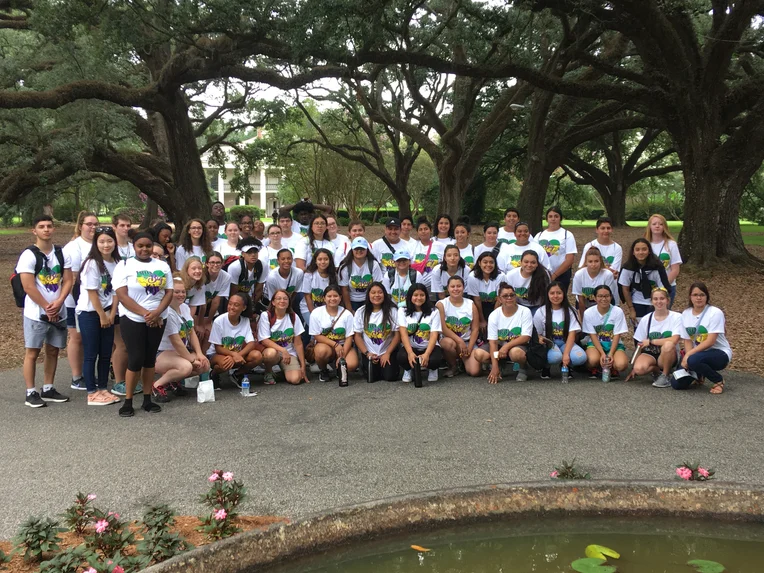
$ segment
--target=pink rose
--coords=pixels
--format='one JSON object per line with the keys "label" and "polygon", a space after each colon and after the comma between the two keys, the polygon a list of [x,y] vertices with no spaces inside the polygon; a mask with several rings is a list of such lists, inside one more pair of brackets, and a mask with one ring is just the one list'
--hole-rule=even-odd
{"label": "pink rose", "polygon": [[88,494],[87,497],[87,501],[92,501],[96,499],[98,497],[94,494]]}
{"label": "pink rose", "polygon": [[109,524],[107,520],[103,519],[98,521],[97,522],[95,528],[96,532],[100,534],[104,532],[108,528]]}
{"label": "pink rose", "polygon": [[684,466],[676,469],[676,474],[681,478],[685,480],[691,480],[692,476],[692,470]]}
{"label": "pink rose", "polygon": [[558,472],[556,471],[554,471],[550,473],[550,477],[553,478],[557,478],[558,476]]}
{"label": "pink rose", "polygon": [[697,471],[702,477],[707,478],[710,476],[709,472],[707,469],[700,467],[699,467]]}
{"label": "pink rose", "polygon": [[215,512],[213,516],[215,520],[222,520],[226,519],[227,515],[227,514],[226,510],[222,508]]}
{"label": "pink rose", "polygon": [[233,473],[231,472],[226,472],[222,474],[222,479],[225,481],[232,481],[233,479]]}
{"label": "pink rose", "polygon": [[208,477],[208,481],[211,482],[219,481],[217,480],[221,477],[217,474],[219,473],[214,473]]}

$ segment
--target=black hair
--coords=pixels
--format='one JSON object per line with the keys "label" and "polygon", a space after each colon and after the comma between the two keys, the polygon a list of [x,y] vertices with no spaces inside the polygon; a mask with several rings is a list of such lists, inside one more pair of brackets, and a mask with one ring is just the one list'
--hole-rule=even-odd
{"label": "black hair", "polygon": [[253,236],[252,237],[248,237],[240,240],[237,246],[238,249],[241,250],[245,247],[254,245],[260,249],[262,248],[262,242],[258,239]]}
{"label": "black hair", "polygon": [[199,223],[202,228],[202,234],[199,240],[202,251],[205,255],[213,249],[207,233],[206,224],[202,219],[196,218],[191,218],[183,227],[179,240],[180,245],[185,249],[186,253],[190,254],[193,253],[193,240],[190,234],[190,226],[195,223]]}
{"label": "black hair", "polygon": [[309,201],[303,201],[301,200],[293,206],[292,211],[293,214],[296,215],[301,212],[314,212],[314,205]]}
{"label": "black hair", "polygon": [[[450,244],[445,247],[443,254],[442,261],[440,265],[441,273],[447,273],[447,264],[445,258],[446,252],[452,249],[456,249],[460,254],[460,249],[454,244]],[[461,257],[461,253],[457,265],[457,269],[462,270],[465,268],[466,264],[465,260]]]}
{"label": "black hair", "polygon": [[432,225],[428,220],[426,217],[420,217],[417,221],[415,227],[418,230],[420,226],[425,225],[429,228],[432,233]]}
{"label": "black hair", "polygon": [[323,219],[326,224],[327,224],[322,238],[321,236],[321,240],[330,241],[328,229],[328,221],[326,216],[322,213],[317,213],[313,215],[308,226],[307,238],[308,240],[308,248],[313,249],[314,242],[316,239],[312,228],[313,224],[316,219]]}
{"label": "black hair", "polygon": [[610,296],[611,300],[611,304],[613,303],[614,299],[613,294],[609,286],[602,284],[604,285],[599,285],[594,288],[593,295],[596,299],[597,293],[601,290],[607,290]]}
{"label": "black hair", "polygon": [[532,274],[527,296],[528,301],[533,305],[539,301],[543,301],[548,289],[549,276],[546,270],[540,262],[538,253],[532,249],[528,249],[522,253],[521,260],[527,255],[531,255],[535,257],[538,265]]}
{"label": "black hair", "polygon": [[557,213],[560,217],[560,221],[564,220],[563,214],[560,207],[558,206],[552,206],[547,209],[547,210],[545,214],[545,218],[548,217],[549,213],[552,212]]}
{"label": "black hair", "polygon": [[710,294],[707,286],[704,282],[700,281],[696,281],[691,284],[689,288],[688,295],[688,309],[693,307],[691,294],[693,290],[697,288],[703,292],[706,296],[706,304],[710,305],[711,301]]}
{"label": "black hair", "polygon": [[218,204],[222,205],[225,209],[225,206],[223,202],[219,201],[215,201],[210,205],[213,207]]}
{"label": "black hair", "polygon": [[337,269],[334,263],[334,258],[331,252],[327,249],[323,248],[319,248],[314,252],[310,263],[306,269],[305,273],[314,273],[318,272],[317,261],[316,261],[319,254],[326,254],[329,260],[329,264],[327,268],[327,272],[329,276],[329,283],[332,284],[338,283]]}
{"label": "black hair", "polygon": [[530,228],[529,224],[523,221],[518,221],[515,225],[515,232],[519,226],[524,226],[528,227],[530,233]]}
{"label": "black hair", "polygon": [[595,228],[599,228],[602,224],[607,223],[609,223],[612,228],[613,224],[611,217],[603,216],[597,219],[595,226]]}
{"label": "black hair", "polygon": [[447,288],[453,280],[457,280],[462,283],[463,287],[465,283],[465,282],[462,276],[458,275],[453,275],[452,277],[451,275],[447,281],[446,289]]}
{"label": "black hair", "polygon": [[293,220],[292,214],[287,211],[279,211],[278,219],[286,219]]}
{"label": "black hair", "polygon": [[400,221],[403,222],[404,220],[408,220],[412,225],[413,228],[414,222],[412,217],[407,215],[400,218]]}
{"label": "black hair", "polygon": [[152,247],[154,242],[154,240],[153,234],[147,231],[140,231],[142,232],[137,232],[132,239],[134,245],[138,240],[139,240],[143,238],[148,238],[152,243]]}
{"label": "black hair", "polygon": [[333,291],[337,293],[340,297],[340,306],[342,303],[342,292],[341,288],[337,283],[330,280],[330,284],[326,287],[323,292],[323,296],[325,297],[327,293]]}
{"label": "black hair", "polygon": [[114,240],[114,247],[112,253],[112,257],[115,263],[119,262],[121,259],[115,233],[113,227],[99,227],[96,231],[91,246],[91,248],[86,258],[82,263],[81,268],[83,268],[89,259],[95,261],[98,266],[99,271],[102,275],[108,272],[104,262],[103,257],[97,246],[97,239],[102,235],[106,235]]}
{"label": "black hair", "polygon": [[241,314],[242,317],[248,318],[248,319],[252,317],[252,304],[250,296],[246,292],[242,291],[237,291],[239,292],[235,292],[229,296],[229,301],[235,297],[240,297],[244,304],[244,309]]}
{"label": "black hair", "polygon": [[425,302],[421,305],[422,317],[430,316],[434,308],[430,300],[428,291],[426,285],[419,283],[414,283],[409,288],[406,297],[405,316],[411,316],[416,311],[416,307],[412,301],[413,293],[419,290],[425,293]]}
{"label": "black hair", "polygon": [[510,207],[504,210],[504,216],[505,218],[507,214],[511,212],[513,212],[517,214],[518,218],[520,217],[520,213],[518,209],[513,207]]}
{"label": "black hair", "polygon": [[470,217],[467,215],[462,215],[457,218],[456,223],[462,223],[469,224],[470,222]]}
{"label": "black hair", "polygon": [[468,235],[470,235],[472,230],[471,226],[468,222],[460,221],[454,225],[454,230],[458,227],[463,227],[467,231]]}
{"label": "black hair", "polygon": [[53,223],[53,217],[50,215],[46,214],[42,214],[37,216],[33,219],[33,227],[35,227],[41,222],[45,221]]}
{"label": "black hair", "polygon": [[277,251],[277,257],[276,255],[277,261],[281,254],[286,252],[288,254],[294,259],[294,255],[290,249],[285,247],[283,247]]}
{"label": "black hair", "polygon": [[[208,263],[210,258],[215,257],[220,258],[221,262],[225,263],[225,258],[217,251],[213,251],[207,255],[207,263]],[[206,264],[203,266],[205,278],[206,276],[205,284],[209,284],[211,280],[209,269],[209,264]],[[222,266],[221,269],[222,271]]]}
{"label": "black hair", "polygon": [[502,291],[507,289],[511,289],[514,292],[516,292],[514,287],[508,283],[502,281],[499,285],[497,289],[497,295],[500,296]]}
{"label": "black hair", "polygon": [[449,229],[447,235],[448,238],[454,238],[453,229],[454,231],[454,224],[453,220],[450,215],[446,214],[442,214],[437,216],[435,220],[434,226],[436,233],[436,237],[438,232],[439,234],[438,227],[439,223],[442,219],[446,219],[449,223]]}
{"label": "black hair", "polygon": [[[627,260],[623,265],[623,269],[635,272],[639,271],[643,268],[646,270],[655,270],[664,269],[662,261],[653,253],[651,245],[647,239],[641,237],[638,238],[632,243]],[[640,243],[646,245],[648,250],[648,255],[643,265],[640,265],[634,254],[634,247]]]}
{"label": "black hair", "polygon": [[484,234],[489,228],[496,228],[497,233],[500,227],[498,223],[496,222],[488,222],[483,226],[483,230]]}
{"label": "black hair", "polygon": [[370,300],[370,292],[373,287],[378,287],[383,291],[382,314],[382,326],[390,325],[392,321],[393,313],[397,313],[397,305],[394,303],[381,282],[377,281],[373,281],[369,286],[366,292],[364,307],[364,327],[367,328],[369,323],[370,317],[373,312],[373,305]]}
{"label": "black hair", "polygon": [[212,222],[219,227],[220,227],[220,224],[215,219],[211,218],[210,218],[205,221],[205,231],[206,229],[206,225],[210,222]]}
{"label": "black hair", "polygon": [[[491,251],[485,251],[479,255],[473,267],[472,271],[475,277],[480,280],[496,279],[500,273],[496,259]],[[483,277],[483,272],[479,264],[486,258],[489,257],[494,261],[494,269],[487,279]]]}
{"label": "black hair", "polygon": [[[351,248],[345,257],[342,261],[337,271],[338,274],[342,272],[343,269],[348,269],[348,277],[352,269],[352,263],[354,259],[354,248]],[[373,274],[373,266],[377,261],[372,252],[371,248],[367,248],[366,261],[370,273]]]}
{"label": "black hair", "polygon": [[563,293],[561,308],[564,314],[563,340],[566,342],[569,334],[569,329],[571,322],[571,313],[569,301],[567,296],[565,296],[565,290],[560,282],[556,281],[551,281],[546,290],[546,294],[545,309],[546,313],[545,320],[545,329],[547,338],[552,339],[553,328],[552,323],[553,311],[551,302],[549,298],[549,292],[553,287],[557,287],[561,289]]}
{"label": "black hair", "polygon": [[[162,231],[166,230],[170,231],[170,236],[172,241],[173,229],[166,223],[160,221],[153,226],[150,231],[153,236],[153,241],[159,243],[159,237]],[[166,254],[168,252],[165,245],[162,245],[164,249]]]}

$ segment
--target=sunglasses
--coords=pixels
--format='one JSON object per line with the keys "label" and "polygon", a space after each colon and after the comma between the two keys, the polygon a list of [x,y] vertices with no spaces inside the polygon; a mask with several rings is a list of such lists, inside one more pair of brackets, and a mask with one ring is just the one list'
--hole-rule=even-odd
{"label": "sunglasses", "polygon": [[97,233],[108,233],[113,232],[113,228],[110,226],[100,226],[95,229],[96,234]]}

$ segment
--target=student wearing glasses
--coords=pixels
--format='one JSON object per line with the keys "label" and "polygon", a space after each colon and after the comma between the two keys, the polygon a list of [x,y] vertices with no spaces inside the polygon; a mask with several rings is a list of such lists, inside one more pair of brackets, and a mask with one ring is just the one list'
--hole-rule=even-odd
{"label": "student wearing glasses", "polygon": [[518,304],[514,288],[505,282],[501,282],[498,289],[498,295],[501,305],[492,312],[488,318],[488,338],[490,350],[491,369],[488,376],[488,382],[495,385],[501,378],[500,360],[508,360],[519,365],[516,380],[522,382],[527,381],[526,362],[527,346],[533,331],[532,315],[529,309]]}

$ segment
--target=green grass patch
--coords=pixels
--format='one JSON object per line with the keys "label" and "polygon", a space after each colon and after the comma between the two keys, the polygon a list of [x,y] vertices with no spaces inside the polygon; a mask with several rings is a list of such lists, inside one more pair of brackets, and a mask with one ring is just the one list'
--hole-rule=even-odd
{"label": "green grass patch", "polygon": [[28,231],[27,229],[21,228],[0,228],[0,235],[12,235],[24,233]]}

